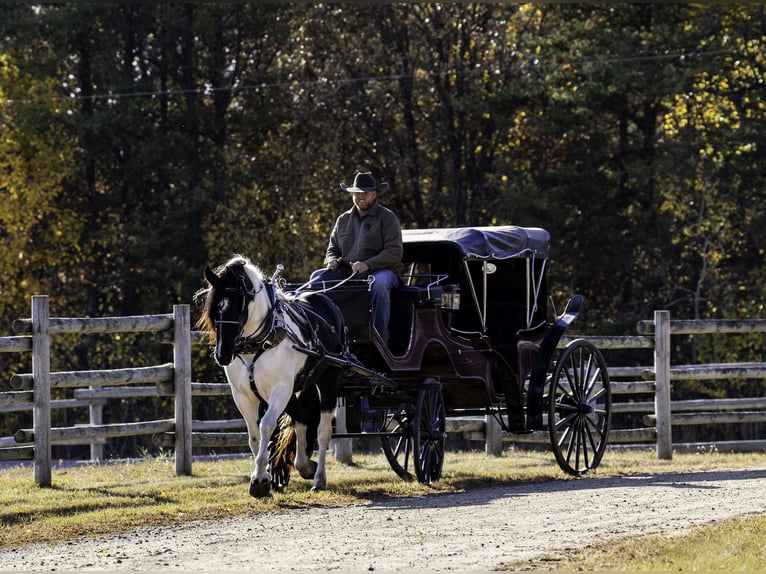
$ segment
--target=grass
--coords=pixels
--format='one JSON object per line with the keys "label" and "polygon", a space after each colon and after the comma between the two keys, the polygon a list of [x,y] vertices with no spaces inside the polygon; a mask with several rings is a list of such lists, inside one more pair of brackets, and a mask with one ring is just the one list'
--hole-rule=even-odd
{"label": "grass", "polygon": [[723,521],[714,525],[694,528],[679,535],[651,535],[633,539],[624,539],[611,543],[578,551],[572,555],[566,563],[557,565],[567,571],[687,571],[720,572],[736,570],[763,572],[766,567],[766,548],[763,543],[766,538],[766,515],[761,514],[734,520]]}
{"label": "grass", "polygon": [[[382,455],[354,455],[354,465],[344,465],[328,457],[328,491],[312,493],[309,482],[293,476],[286,491],[265,499],[252,499],[247,492],[252,463],[246,458],[194,463],[192,476],[176,476],[173,461],[166,459],[148,459],[137,461],[55,468],[51,488],[36,487],[30,467],[16,467],[0,471],[0,549],[36,542],[59,542],[90,535],[121,532],[135,527],[169,525],[200,519],[211,519],[315,506],[339,506],[393,498],[472,490],[484,487],[553,480],[576,480],[561,473],[550,453],[508,451],[500,458],[488,457],[482,453],[447,453],[441,482],[432,487],[400,480],[393,472]],[[731,567],[726,556],[730,555],[763,568],[766,563],[762,542],[766,533],[766,516],[757,516],[692,530],[680,537],[654,536],[618,541],[575,554],[561,567],[567,570],[713,570]],[[673,461],[659,461],[652,451],[607,454],[593,477],[699,470],[728,469],[766,466],[765,454],[724,454],[713,452],[674,455]],[[726,552],[710,542],[726,540]]]}

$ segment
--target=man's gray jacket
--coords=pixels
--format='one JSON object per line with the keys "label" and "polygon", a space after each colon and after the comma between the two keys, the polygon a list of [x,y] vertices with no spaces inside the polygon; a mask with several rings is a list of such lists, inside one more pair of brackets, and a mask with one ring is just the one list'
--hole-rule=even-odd
{"label": "man's gray jacket", "polygon": [[349,265],[356,261],[363,261],[369,266],[371,271],[390,268],[401,278],[403,269],[402,260],[403,248],[401,226],[397,217],[392,211],[376,202],[373,206],[364,213],[360,213],[355,206],[340,215],[337,219],[331,233],[325,260],[325,264],[334,259],[342,258],[342,265]]}

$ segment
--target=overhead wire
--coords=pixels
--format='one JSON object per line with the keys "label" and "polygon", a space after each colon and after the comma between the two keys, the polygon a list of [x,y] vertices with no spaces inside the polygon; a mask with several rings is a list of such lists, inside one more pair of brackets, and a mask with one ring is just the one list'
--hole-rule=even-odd
{"label": "overhead wire", "polygon": [[484,73],[501,74],[524,68],[559,66],[579,67],[589,65],[602,65],[620,63],[632,63],[705,57],[712,57],[735,54],[733,50],[717,50],[705,52],[696,51],[668,54],[655,54],[584,60],[562,61],[550,63],[542,61],[537,56],[530,62],[522,62],[513,67],[489,69],[483,68],[438,71],[418,69],[418,71],[406,74],[390,74],[349,78],[323,78],[307,81],[299,81],[291,80],[219,87],[206,86],[197,88],[106,93],[88,95],[74,94],[41,98],[7,98],[3,101],[7,104],[32,104],[61,101],[110,100],[145,97],[174,96],[191,94],[208,95],[223,91],[238,92],[290,87],[295,88],[322,85],[344,85],[358,83],[393,81],[421,76],[432,77],[455,76],[463,76]]}

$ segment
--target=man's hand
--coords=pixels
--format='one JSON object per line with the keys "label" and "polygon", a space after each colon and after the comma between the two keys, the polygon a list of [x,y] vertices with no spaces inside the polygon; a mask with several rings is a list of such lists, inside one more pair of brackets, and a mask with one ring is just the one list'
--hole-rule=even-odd
{"label": "man's hand", "polygon": [[327,269],[332,271],[336,270],[339,266],[339,265],[342,260],[342,258],[336,258],[338,259],[330,260],[327,264]]}
{"label": "man's hand", "polygon": [[368,272],[370,268],[364,261],[357,261],[353,262],[351,266],[352,270],[358,273],[363,274]]}

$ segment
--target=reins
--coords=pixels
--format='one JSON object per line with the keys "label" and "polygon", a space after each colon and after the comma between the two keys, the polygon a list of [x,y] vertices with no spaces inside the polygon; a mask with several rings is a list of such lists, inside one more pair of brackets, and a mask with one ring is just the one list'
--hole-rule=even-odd
{"label": "reins", "polygon": [[[330,287],[324,287],[321,289],[312,289],[311,292],[323,293],[327,293],[331,291],[340,287],[352,279],[357,276],[358,272],[352,269],[352,273],[346,278],[340,281],[336,284]],[[300,292],[313,283],[309,281],[300,286],[296,290],[296,292]],[[367,281],[374,280],[374,279],[371,275]],[[322,282],[323,285],[325,282]]]}

